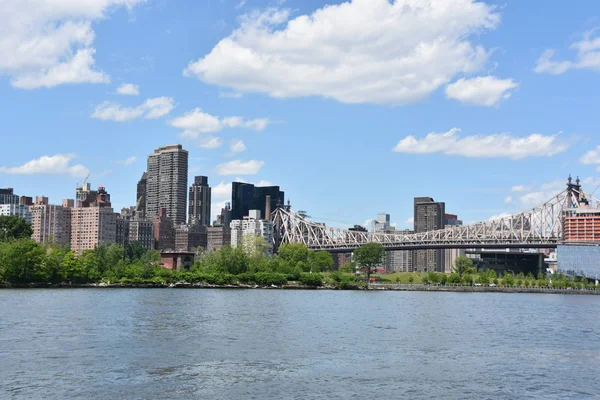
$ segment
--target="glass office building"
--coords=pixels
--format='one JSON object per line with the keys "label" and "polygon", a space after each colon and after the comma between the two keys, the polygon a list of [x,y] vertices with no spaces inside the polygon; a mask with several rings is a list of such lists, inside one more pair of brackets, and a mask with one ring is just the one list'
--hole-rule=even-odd
{"label": "glass office building", "polygon": [[557,252],[558,266],[558,272],[569,275],[583,276],[592,279],[600,280],[600,246],[586,246],[564,245],[562,246],[558,246]]}

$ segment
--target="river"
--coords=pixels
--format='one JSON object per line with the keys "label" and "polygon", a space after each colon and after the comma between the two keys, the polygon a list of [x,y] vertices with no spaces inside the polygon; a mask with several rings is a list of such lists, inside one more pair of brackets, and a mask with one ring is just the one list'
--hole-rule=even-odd
{"label": "river", "polygon": [[0,290],[0,399],[432,399],[561,399],[600,398],[600,304],[598,296],[580,296],[533,294],[261,290],[94,289],[33,289],[25,290]]}

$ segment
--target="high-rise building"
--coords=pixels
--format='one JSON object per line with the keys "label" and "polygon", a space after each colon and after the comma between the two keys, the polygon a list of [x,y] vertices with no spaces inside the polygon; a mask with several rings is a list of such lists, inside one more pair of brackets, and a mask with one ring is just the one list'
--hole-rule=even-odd
{"label": "high-rise building", "polygon": [[116,243],[117,239],[116,234],[117,216],[110,207],[76,207],[71,210],[71,249],[76,252],[80,253],[85,250],[91,250],[104,243],[109,244]]}
{"label": "high-rise building", "polygon": [[186,223],[187,206],[188,152],[183,149],[181,145],[169,145],[157,148],[152,154],[148,156],[147,168],[146,207],[145,217],[152,218],[158,215],[160,209],[165,207],[167,215],[176,225]]}
{"label": "high-rise building", "polygon": [[24,196],[20,196],[19,201],[19,205],[23,205],[30,206],[34,204],[33,202],[33,198],[32,197]]}
{"label": "high-rise building", "polygon": [[221,209],[221,213],[217,217],[217,218],[214,222],[213,226],[224,226],[229,227],[230,224],[232,219],[231,203],[227,202],[226,201],[225,206],[225,207]]}
{"label": "high-rise building", "polygon": [[[435,202],[433,198],[429,197],[416,197],[414,200],[414,233],[420,233],[445,228],[445,203],[441,202]],[[413,271],[426,272],[432,271],[439,272],[443,272],[444,268],[444,250],[417,250],[413,252]]]}
{"label": "high-rise building", "polygon": [[249,210],[253,209],[260,210],[262,215],[267,219],[266,213],[267,209],[266,205],[267,199],[269,199],[270,211],[274,211],[279,206],[283,205],[285,200],[285,193],[281,191],[279,186],[256,187],[252,184],[237,182],[233,182],[232,187],[232,220],[241,219],[249,215]]}
{"label": "high-rise building", "polygon": [[167,215],[166,208],[161,208],[156,216],[154,216],[152,220],[153,226],[155,249],[161,251],[173,251],[175,248],[175,227],[172,220]]}
{"label": "high-rise building", "polygon": [[142,176],[138,182],[137,187],[136,204],[135,209],[136,213],[140,219],[145,219],[146,203],[147,179],[147,174],[145,171]]}
{"label": "high-rise building", "polygon": [[231,245],[231,228],[228,226],[220,226],[216,227],[207,227],[207,251],[214,251],[226,245]]}
{"label": "high-rise building", "polygon": [[211,219],[211,189],[208,183],[208,178],[205,176],[196,176],[194,182],[189,189],[189,211],[188,216],[190,224],[198,224],[201,226],[210,226]]}
{"label": "high-rise building", "polygon": [[2,188],[4,189],[0,189],[0,204],[19,204],[19,196],[14,194],[14,192],[13,188]]}
{"label": "high-rise building", "polygon": [[55,243],[59,245],[65,245],[70,242],[71,234],[71,212],[72,208],[48,204],[48,198],[37,195],[35,204],[29,208],[32,216],[32,239],[39,243]]}
{"label": "high-rise building", "polygon": [[84,182],[82,185],[76,188],[76,194],[75,203],[76,207],[90,207],[97,199],[98,191],[92,190],[90,183]]}
{"label": "high-rise building", "polygon": [[[448,273],[452,273],[454,270],[454,262],[458,257],[466,255],[466,249],[452,249],[444,249],[444,267],[443,272]],[[458,219],[458,216],[453,214],[445,214],[444,218],[445,220],[445,228],[449,228],[461,226],[463,225],[462,221]]]}
{"label": "high-rise building", "polygon": [[32,218],[31,213],[29,209],[29,206],[25,205],[11,204],[0,204],[0,216],[19,216],[28,223],[32,223]]}
{"label": "high-rise building", "polygon": [[146,250],[150,250],[154,249],[154,227],[153,222],[139,218],[136,216],[129,221],[129,233],[128,237],[129,243],[135,242],[139,242],[142,248]]}
{"label": "high-rise building", "polygon": [[[273,237],[274,231],[273,222],[271,221],[247,217],[242,220],[233,220],[230,225],[231,229],[231,245],[233,248],[242,247],[246,244],[243,239],[245,237],[260,237],[264,239],[266,243],[271,244],[273,243]],[[259,211],[257,210],[252,210],[254,215],[258,215]],[[272,254],[272,249],[270,249],[268,254]]]}
{"label": "high-rise building", "polygon": [[254,185],[246,183],[238,182],[232,182],[232,220],[242,220],[244,216],[248,216],[249,210],[254,208]]}
{"label": "high-rise building", "polygon": [[184,251],[182,252],[192,251],[200,247],[204,249],[207,247],[207,237],[206,226],[195,224],[183,224],[175,227],[175,251],[179,252]]}

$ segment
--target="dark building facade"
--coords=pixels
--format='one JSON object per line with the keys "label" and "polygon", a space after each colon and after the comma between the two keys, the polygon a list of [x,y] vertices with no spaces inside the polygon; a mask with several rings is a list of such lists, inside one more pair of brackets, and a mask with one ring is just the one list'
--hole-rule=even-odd
{"label": "dark building facade", "polygon": [[[445,203],[441,202],[435,202],[433,198],[429,197],[416,197],[414,200],[414,229],[415,233],[420,233],[445,228]],[[413,253],[413,271],[426,272],[432,271],[439,272],[443,272],[444,264],[444,250],[415,250]]]}
{"label": "dark building facade", "polygon": [[267,196],[270,196],[270,212],[274,211],[279,206],[284,204],[285,198],[284,192],[280,190],[280,186],[256,187],[252,184],[237,182],[233,182],[232,187],[232,220],[240,220],[249,215],[249,210],[255,209],[261,211],[261,216],[266,217],[266,204]]}
{"label": "dark building facade", "polygon": [[193,184],[189,189],[189,207],[188,220],[189,224],[198,224],[201,226],[210,226],[211,216],[211,189],[208,183],[208,178],[205,176],[196,176]]}
{"label": "dark building facade", "polygon": [[172,220],[167,216],[167,212],[165,208],[161,208],[157,216],[153,217],[152,221],[153,223],[153,231],[154,235],[155,249],[161,251],[172,251],[175,247],[175,227]]}
{"label": "dark building facade", "polygon": [[136,202],[136,213],[140,219],[145,218],[146,204],[146,200],[147,180],[148,176],[146,172],[144,172],[137,185]]}
{"label": "dark building facade", "polygon": [[13,188],[2,188],[4,189],[0,189],[0,204],[15,204],[15,205],[19,204],[19,196],[14,194],[14,192]]}

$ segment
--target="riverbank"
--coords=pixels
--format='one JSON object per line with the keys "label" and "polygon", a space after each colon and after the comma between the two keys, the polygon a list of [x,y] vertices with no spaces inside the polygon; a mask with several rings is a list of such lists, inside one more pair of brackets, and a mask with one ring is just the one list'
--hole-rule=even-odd
{"label": "riverbank", "polygon": [[213,284],[180,282],[171,284],[161,283],[111,283],[72,284],[68,283],[54,284],[42,284],[44,283],[21,285],[0,285],[0,289],[118,289],[239,289],[300,290],[359,290],[382,291],[408,291],[431,292],[488,293],[530,293],[553,294],[588,295],[600,295],[599,289],[548,288],[469,286],[440,286],[413,284],[372,284],[368,287],[360,286],[341,288],[329,285],[313,286],[298,284],[272,285],[232,284],[221,285]]}

